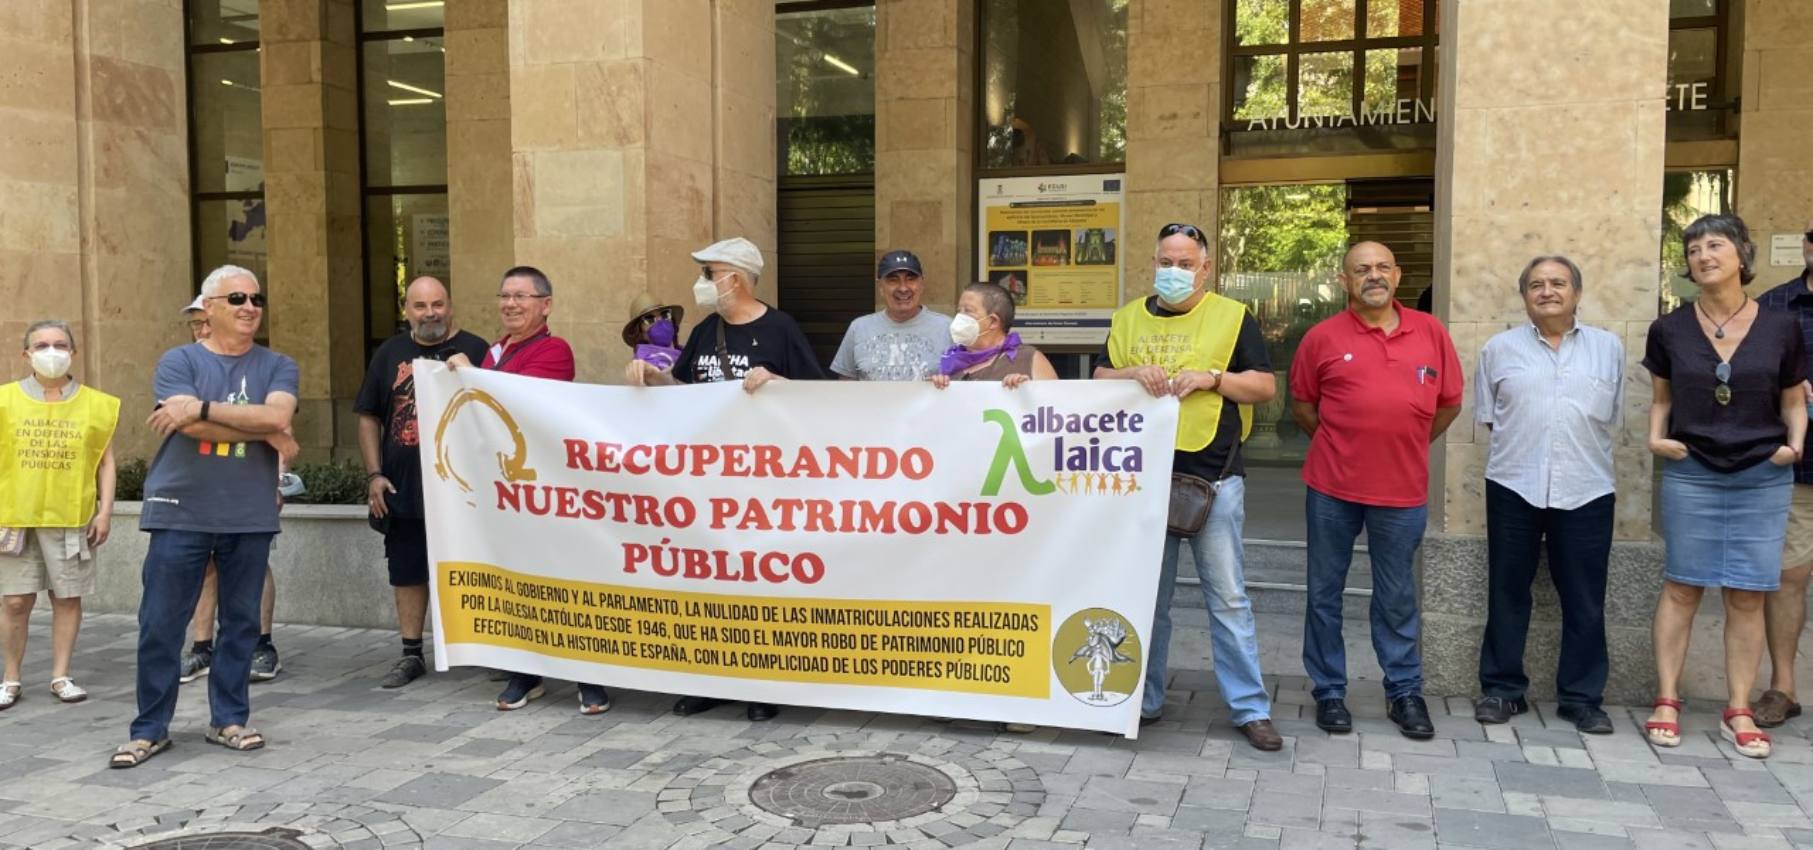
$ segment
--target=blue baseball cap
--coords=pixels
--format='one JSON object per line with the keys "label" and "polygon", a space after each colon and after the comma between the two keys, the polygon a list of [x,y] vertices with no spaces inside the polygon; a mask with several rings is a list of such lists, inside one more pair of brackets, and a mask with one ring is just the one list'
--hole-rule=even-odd
{"label": "blue baseball cap", "polygon": [[878,264],[876,277],[880,280],[897,271],[908,271],[919,278],[924,276],[921,264],[916,255],[909,251],[903,250],[896,250],[884,254]]}

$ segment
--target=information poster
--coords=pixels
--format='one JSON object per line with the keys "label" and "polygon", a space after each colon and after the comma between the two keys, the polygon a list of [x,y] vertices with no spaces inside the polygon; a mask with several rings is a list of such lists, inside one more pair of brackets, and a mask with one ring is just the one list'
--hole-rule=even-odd
{"label": "information poster", "polygon": [[412,217],[413,253],[415,267],[414,274],[434,276],[444,281],[450,276],[450,217],[445,214],[419,214]]}
{"label": "information poster", "polygon": [[1135,735],[1165,522],[1178,402],[1152,398],[1132,382],[1036,381],[1009,392],[996,384],[778,382],[749,395],[737,383],[645,388],[559,383],[417,360],[416,369],[437,665],[479,665],[643,690],[775,703],[1028,723]]}
{"label": "information poster", "polygon": [[1031,344],[1098,346],[1105,341],[1112,313],[1122,300],[1120,256],[1124,223],[1121,174],[984,179],[979,183],[979,278],[1000,284],[1012,294],[1016,305],[1015,329]]}

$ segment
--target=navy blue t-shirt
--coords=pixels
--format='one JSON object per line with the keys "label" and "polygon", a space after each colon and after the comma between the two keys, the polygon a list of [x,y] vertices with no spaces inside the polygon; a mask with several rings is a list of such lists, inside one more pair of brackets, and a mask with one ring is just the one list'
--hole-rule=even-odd
{"label": "navy blue t-shirt", "polygon": [[[142,530],[177,530],[210,533],[279,533],[277,494],[278,454],[267,442],[213,443],[174,433],[164,440],[153,460],[146,479],[140,526]],[[192,396],[218,406],[228,404],[264,404],[272,393],[298,394],[299,370],[293,359],[256,345],[243,355],[230,356],[214,353],[198,342],[169,350],[160,359],[154,374],[154,397]]]}

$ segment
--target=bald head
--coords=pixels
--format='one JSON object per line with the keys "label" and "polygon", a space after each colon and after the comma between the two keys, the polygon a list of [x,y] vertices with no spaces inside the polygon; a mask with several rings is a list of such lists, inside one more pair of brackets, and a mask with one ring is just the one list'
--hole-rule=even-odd
{"label": "bald head", "polygon": [[411,328],[412,337],[420,344],[431,345],[444,342],[454,331],[451,303],[446,286],[433,276],[421,276],[412,281],[405,290],[403,309],[405,317]]}
{"label": "bald head", "polygon": [[1344,256],[1340,280],[1350,296],[1350,301],[1357,310],[1381,310],[1389,307],[1401,278],[1401,272],[1390,249],[1378,242],[1364,241],[1353,245]]}
{"label": "bald head", "polygon": [[420,299],[429,300],[439,299],[444,301],[448,299],[448,292],[444,283],[432,276],[423,275],[418,277],[411,281],[405,291],[405,298],[406,302]]}

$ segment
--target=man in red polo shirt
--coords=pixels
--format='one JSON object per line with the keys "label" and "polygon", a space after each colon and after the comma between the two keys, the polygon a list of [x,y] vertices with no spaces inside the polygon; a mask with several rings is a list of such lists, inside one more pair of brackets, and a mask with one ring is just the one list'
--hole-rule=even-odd
{"label": "man in red polo shirt", "polygon": [[[573,381],[576,373],[574,356],[569,344],[562,338],[552,335],[546,323],[553,307],[553,287],[546,275],[534,266],[518,266],[505,271],[497,296],[500,322],[506,335],[490,346],[480,368],[530,377],[561,381]],[[495,700],[498,711],[516,710],[545,694],[542,676],[509,671],[505,688]],[[577,682],[579,713],[588,716],[603,714],[611,705],[609,693],[600,685]],[[470,367],[470,361],[464,354],[453,354],[446,361],[450,368]]]}
{"label": "man in red polo shirt", "polygon": [[1349,296],[1349,309],[1314,326],[1304,337],[1289,370],[1293,418],[1312,439],[1302,475],[1307,486],[1308,597],[1303,656],[1317,703],[1316,724],[1329,732],[1350,732],[1353,722],[1345,703],[1347,681],[1342,626],[1342,596],[1356,538],[1363,527],[1367,531],[1374,584],[1370,613],[1372,642],[1384,675],[1389,717],[1408,738],[1431,738],[1435,732],[1424,700],[1414,563],[1427,521],[1428,447],[1458,416],[1463,390],[1461,367],[1449,334],[1434,316],[1397,305],[1394,296],[1402,274],[1391,251],[1379,243],[1361,242],[1347,251],[1339,277]]}

